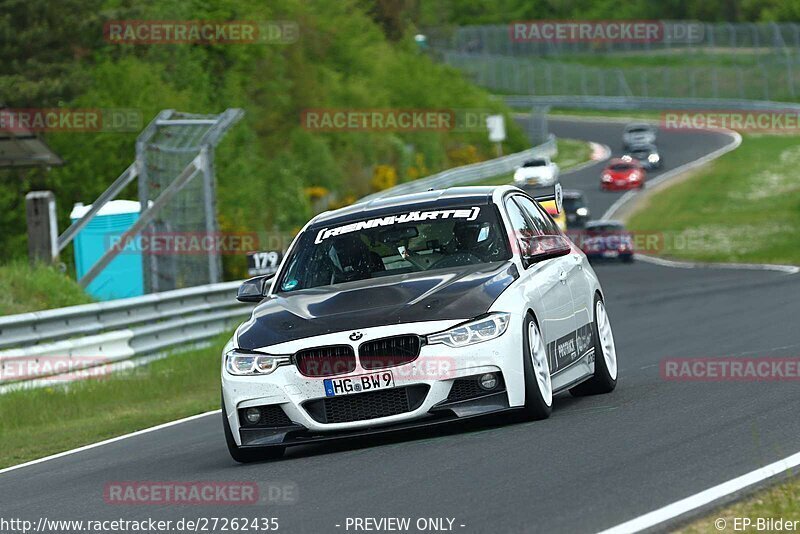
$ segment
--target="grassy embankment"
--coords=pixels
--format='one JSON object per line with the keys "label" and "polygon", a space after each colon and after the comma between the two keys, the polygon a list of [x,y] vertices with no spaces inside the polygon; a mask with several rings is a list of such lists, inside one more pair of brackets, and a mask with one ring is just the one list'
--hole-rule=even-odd
{"label": "grassy embankment", "polygon": [[[3,445],[0,449],[0,468],[20,463],[196,414],[219,408],[219,389],[220,351],[227,338],[221,337],[209,347],[171,356],[142,366],[103,377],[83,380],[52,387],[13,391],[0,395],[0,433]],[[224,447],[221,427],[220,423],[220,445]]]}
{"label": "grassy embankment", "polygon": [[20,261],[15,261],[0,266],[0,316],[89,303],[93,301],[74,280],[54,267],[39,265],[32,267],[26,262]]}
{"label": "grassy embankment", "polygon": [[665,237],[662,255],[691,260],[717,262],[746,262],[800,264],[800,180],[797,176],[797,169],[800,164],[800,136],[745,135],[741,146],[696,172],[693,176],[647,198],[628,221],[631,229],[643,232],[663,232]]}

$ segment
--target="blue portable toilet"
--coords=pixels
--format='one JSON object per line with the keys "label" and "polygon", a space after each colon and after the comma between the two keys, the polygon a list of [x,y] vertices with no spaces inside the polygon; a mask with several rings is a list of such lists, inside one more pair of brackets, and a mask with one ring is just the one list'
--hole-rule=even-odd
{"label": "blue portable toilet", "polygon": [[[140,202],[126,200],[115,200],[105,204],[93,218],[77,235],[74,240],[74,253],[77,275],[79,279],[115,244],[119,242],[121,235],[133,225],[139,217]],[[109,300],[144,295],[144,286],[142,256],[139,247],[128,246],[87,286],[86,291],[98,300]],[[73,222],[83,217],[92,207],[77,203],[70,214]]]}

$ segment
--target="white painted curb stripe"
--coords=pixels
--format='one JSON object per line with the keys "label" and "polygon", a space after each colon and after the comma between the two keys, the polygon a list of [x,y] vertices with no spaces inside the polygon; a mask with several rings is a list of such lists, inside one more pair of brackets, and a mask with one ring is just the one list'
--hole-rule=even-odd
{"label": "white painted curb stripe", "polygon": [[600,534],[618,534],[638,532],[675,518],[737,492],[748,487],[790,470],[800,465],[800,452],[791,456],[691,496],[601,532]]}
{"label": "white painted curb stripe", "polygon": [[635,257],[637,261],[642,261],[666,267],[691,269],[692,268],[708,268],[721,269],[744,270],[762,270],[783,272],[789,274],[796,274],[800,271],[800,267],[792,265],[770,264],[732,263],[691,262],[670,260],[652,256],[637,254]]}
{"label": "white painted curb stripe", "polygon": [[567,169],[562,173],[562,177],[582,170],[607,160],[611,157],[612,150],[606,145],[594,142],[589,142],[592,152],[589,160],[585,161]]}
{"label": "white painted curb stripe", "polygon": [[99,447],[130,438],[168,428],[176,425],[195,420],[208,416],[221,413],[221,410],[215,410],[173,421],[127,434],[119,436],[102,441],[59,453],[49,456],[24,463],[8,467],[0,470],[0,474],[63,457]]}

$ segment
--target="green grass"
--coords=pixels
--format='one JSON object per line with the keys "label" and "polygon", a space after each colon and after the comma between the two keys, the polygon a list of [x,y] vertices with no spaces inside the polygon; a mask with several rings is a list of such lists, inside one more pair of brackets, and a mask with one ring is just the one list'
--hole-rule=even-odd
{"label": "green grass", "polygon": [[[131,370],[112,374],[106,377],[79,381],[60,386],[14,391],[0,395],[0,434],[3,446],[0,450],[0,468],[24,462],[181,418],[219,408],[220,388],[220,352],[227,338],[221,337],[209,347],[174,355]],[[220,440],[224,439],[220,425]]]}
{"label": "green grass", "polygon": [[[554,160],[559,166],[562,171],[566,170],[590,159],[591,155],[591,148],[589,144],[584,141],[558,138],[557,141],[558,153]],[[507,173],[488,178],[480,182],[470,185],[488,185],[492,186],[510,184],[513,180],[513,173]]]}
{"label": "green grass", "polygon": [[716,160],[692,177],[654,195],[628,221],[631,229],[644,232],[662,232],[664,236],[663,255],[693,260],[719,262],[754,262],[800,264],[800,180],[796,171],[800,165],[800,136],[745,135],[741,147]]}
{"label": "green grass", "polygon": [[727,527],[725,531],[734,531],[734,518],[750,518],[753,524],[745,532],[756,532],[754,526],[758,518],[765,518],[782,519],[786,521],[800,521],[800,478],[794,477],[786,482],[760,492],[754,496],[719,510],[693,522],[677,532],[684,534],[699,534],[707,532],[720,532],[715,526],[715,521],[721,518],[725,520]]}
{"label": "green grass", "polygon": [[564,139],[558,138],[557,143],[558,153],[554,160],[562,170],[566,170],[589,160],[591,156],[592,150],[589,144],[585,141],[570,139]]}
{"label": "green grass", "polygon": [[42,264],[31,267],[27,262],[17,261],[0,266],[0,285],[3,289],[0,293],[0,316],[88,303],[93,302],[92,298],[71,278],[54,267],[47,266]]}

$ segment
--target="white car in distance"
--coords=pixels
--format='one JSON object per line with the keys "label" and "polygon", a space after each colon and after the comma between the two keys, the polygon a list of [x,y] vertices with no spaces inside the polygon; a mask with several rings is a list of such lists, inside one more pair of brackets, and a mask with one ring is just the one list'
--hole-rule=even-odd
{"label": "white car in distance", "polygon": [[551,161],[550,157],[544,156],[525,161],[521,166],[517,168],[514,174],[514,183],[518,186],[530,185],[543,186],[553,186],[558,180],[560,172],[558,165]]}

